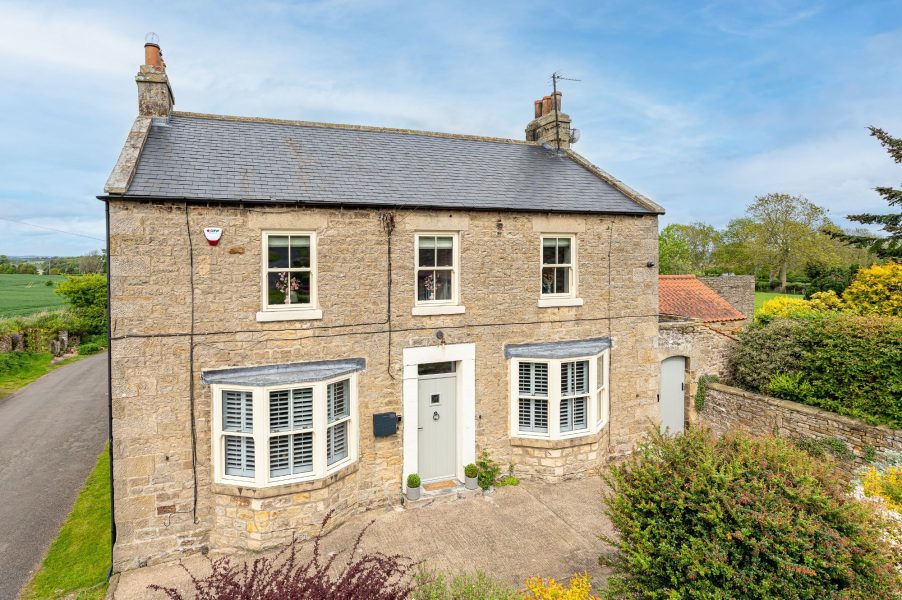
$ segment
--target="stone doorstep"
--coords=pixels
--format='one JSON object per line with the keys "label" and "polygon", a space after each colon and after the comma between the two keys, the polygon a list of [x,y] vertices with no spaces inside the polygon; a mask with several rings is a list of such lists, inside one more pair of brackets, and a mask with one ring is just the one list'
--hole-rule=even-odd
{"label": "stone doorstep", "polygon": [[449,487],[443,487],[429,491],[424,488],[422,490],[421,496],[418,500],[412,501],[407,498],[406,494],[402,494],[402,505],[399,510],[413,510],[441,503],[449,502],[461,499],[474,498],[482,495],[482,490],[478,488],[474,490],[469,490],[460,482],[454,480],[454,485]]}

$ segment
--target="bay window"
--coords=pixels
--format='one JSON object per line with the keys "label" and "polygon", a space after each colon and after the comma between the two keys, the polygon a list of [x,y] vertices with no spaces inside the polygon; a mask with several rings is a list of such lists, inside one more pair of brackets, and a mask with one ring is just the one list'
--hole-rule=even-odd
{"label": "bay window", "polygon": [[216,483],[231,483],[248,487],[265,487],[322,478],[356,460],[356,375],[352,374],[335,379],[307,383],[252,386],[223,383],[213,383],[214,412],[213,451]]}
{"label": "bay window", "polygon": [[[557,439],[576,437],[600,431],[607,424],[609,409],[609,350],[607,346],[588,355],[565,358],[549,358],[542,356],[531,356],[543,352],[523,352],[521,356],[509,356],[511,364],[511,435],[515,437]],[[555,345],[536,345],[544,350]]]}

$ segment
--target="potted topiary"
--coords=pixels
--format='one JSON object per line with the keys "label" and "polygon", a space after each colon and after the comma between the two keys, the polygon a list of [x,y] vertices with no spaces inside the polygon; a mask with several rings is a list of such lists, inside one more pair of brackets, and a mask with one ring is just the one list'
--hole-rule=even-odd
{"label": "potted topiary", "polygon": [[421,495],[421,479],[419,475],[414,473],[408,475],[407,482],[407,500],[414,501],[420,499]]}
{"label": "potted topiary", "polygon": [[473,490],[477,489],[478,485],[478,469],[476,465],[471,463],[465,466],[464,470],[465,478],[465,485],[466,489]]}

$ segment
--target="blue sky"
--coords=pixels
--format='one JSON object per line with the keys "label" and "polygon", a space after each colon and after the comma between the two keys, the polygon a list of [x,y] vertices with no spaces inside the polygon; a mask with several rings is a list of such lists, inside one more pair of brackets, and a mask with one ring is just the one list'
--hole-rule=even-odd
{"label": "blue sky", "polygon": [[[886,208],[872,187],[900,183],[900,170],[864,129],[874,124],[902,136],[902,1],[845,2],[775,1],[671,2],[408,2],[335,0],[314,2],[6,2],[0,2],[0,254],[76,254],[102,247],[104,234],[102,203],[97,200],[136,113],[135,72],[142,61],[145,32],[158,32],[179,110],[411,128],[520,138],[532,114],[532,101],[549,92],[549,74],[556,70],[582,81],[563,84],[563,106],[583,135],[575,150],[666,207],[662,223],[704,220],[722,227],[758,195],[776,191],[800,194],[827,208],[838,223],[846,213]],[[81,234],[70,235],[24,226],[9,219]]]}

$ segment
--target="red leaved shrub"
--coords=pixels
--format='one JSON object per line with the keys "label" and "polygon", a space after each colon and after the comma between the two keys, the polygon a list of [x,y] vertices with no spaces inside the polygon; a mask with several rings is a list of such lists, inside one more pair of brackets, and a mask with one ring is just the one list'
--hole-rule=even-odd
{"label": "red leaved shrub", "polygon": [[[409,597],[414,587],[413,572],[418,563],[404,556],[375,553],[357,556],[363,537],[372,522],[360,532],[346,562],[337,562],[338,554],[331,554],[325,561],[321,554],[320,544],[325,527],[331,516],[331,511],[323,521],[320,531],[314,539],[312,558],[306,562],[299,560],[296,540],[272,558],[261,557],[251,563],[233,564],[227,556],[210,561],[212,572],[206,577],[198,578],[185,568],[192,580],[196,600],[315,600],[336,599],[359,600],[403,600]],[[165,593],[170,600],[188,600],[176,589],[151,584],[150,589]]]}

